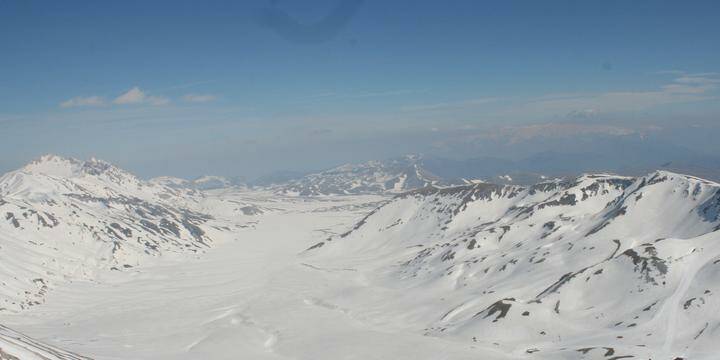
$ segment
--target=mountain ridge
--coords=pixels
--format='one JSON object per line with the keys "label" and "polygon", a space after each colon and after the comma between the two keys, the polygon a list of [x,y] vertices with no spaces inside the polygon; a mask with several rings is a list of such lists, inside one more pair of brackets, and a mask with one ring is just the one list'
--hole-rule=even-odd
{"label": "mountain ridge", "polygon": [[[418,182],[421,187],[387,196],[386,189],[401,190],[394,186],[377,187],[384,196],[321,196],[313,199],[279,195],[267,189],[198,190],[142,180],[97,158],[85,161],[48,157],[0,177],[0,278],[0,312],[19,313],[43,304],[48,293],[68,282],[92,282],[107,271],[119,276],[139,270],[162,259],[178,259],[180,265],[235,237],[240,228],[253,229],[253,223],[263,220],[264,232],[278,227],[291,239],[294,230],[285,228],[288,213],[308,229],[307,240],[318,240],[309,232],[331,235],[300,254],[301,266],[338,281],[352,281],[350,288],[339,287],[331,302],[303,297],[291,301],[319,307],[320,313],[337,309],[339,318],[402,324],[404,329],[457,344],[461,347],[488,346],[509,356],[560,359],[624,357],[647,358],[714,358],[714,341],[720,330],[720,296],[720,184],[692,176],[659,170],[638,178],[600,173],[523,185],[478,183],[450,186],[437,182]],[[335,223],[336,210],[353,221],[349,227],[313,228],[314,215],[329,224]],[[368,185],[397,172],[373,173],[383,162],[369,162]],[[337,169],[339,181],[351,177],[357,168],[348,164]],[[401,170],[418,171],[410,159],[398,166]],[[244,202],[245,196],[262,200],[267,208]],[[238,243],[237,249],[246,252],[246,244]],[[393,186],[400,178],[389,176]],[[297,259],[291,250],[287,259]],[[335,278],[345,272],[349,278]],[[273,247],[269,258],[278,254]]]}
{"label": "mountain ridge", "polygon": [[695,358],[711,354],[720,326],[720,317],[712,310],[720,307],[720,267],[720,185],[711,181],[665,171],[658,171],[636,178],[611,175],[585,175],[574,179],[542,183],[530,186],[480,184],[446,188],[429,187],[400,194],[365,217],[346,232],[312,246],[303,255],[329,267],[362,270],[370,282],[402,289],[406,295],[378,307],[399,318],[421,319],[415,326],[425,326],[425,334],[471,343],[479,341],[496,344],[508,354],[540,353],[551,358],[573,359],[583,352],[594,356],[610,350],[616,355],[643,358]]}
{"label": "mountain ridge", "polygon": [[[226,223],[209,212],[203,194],[193,189],[179,189],[140,180],[133,175],[106,162],[92,158],[86,161],[49,155],[34,161],[22,168],[4,175],[0,179],[0,237],[3,241],[0,250],[0,259],[4,264],[2,273],[7,280],[0,287],[0,311],[16,311],[43,303],[45,294],[56,284],[71,279],[92,279],[99,270],[110,269],[121,271],[149,262],[158,257],[186,256],[205,252],[214,243],[228,236],[229,230]],[[249,210],[236,210],[237,214],[251,214]]]}
{"label": "mountain ridge", "polygon": [[352,195],[378,193],[394,194],[431,185],[442,185],[449,186],[465,182],[461,180],[451,180],[443,179],[424,168],[422,164],[423,158],[419,155],[405,155],[405,156],[382,161],[373,160],[357,164],[344,164],[331,169],[306,175],[301,178],[288,181],[286,184],[275,186],[274,191],[279,194],[306,196],[331,195]]}

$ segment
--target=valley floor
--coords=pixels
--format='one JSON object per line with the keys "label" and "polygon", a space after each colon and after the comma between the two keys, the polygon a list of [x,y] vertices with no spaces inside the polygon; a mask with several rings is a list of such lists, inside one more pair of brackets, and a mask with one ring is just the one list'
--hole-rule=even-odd
{"label": "valley floor", "polygon": [[373,208],[371,203],[383,199],[376,197],[359,197],[328,201],[297,200],[285,203],[256,198],[257,205],[275,207],[229,239],[218,244],[205,254],[185,261],[168,260],[149,266],[102,273],[97,282],[74,282],[48,293],[46,303],[16,315],[5,314],[0,317],[0,323],[52,345],[97,359],[452,359],[505,359],[493,346],[451,341],[423,335],[423,329],[408,321],[377,312],[366,306],[379,296],[392,298],[400,289],[377,288],[364,278],[362,271],[349,268],[328,268],[301,254],[303,250],[334,233],[344,231]]}

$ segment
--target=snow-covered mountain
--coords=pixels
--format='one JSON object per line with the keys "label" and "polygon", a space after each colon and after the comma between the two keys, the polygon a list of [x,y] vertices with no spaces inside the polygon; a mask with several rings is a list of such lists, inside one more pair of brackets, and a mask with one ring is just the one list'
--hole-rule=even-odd
{"label": "snow-covered mountain", "polygon": [[[240,353],[260,358],[338,358],[347,353],[385,358],[524,359],[716,359],[720,317],[720,184],[663,170],[638,178],[603,174],[587,175],[528,186],[479,183],[448,187],[425,174],[417,159],[396,160],[394,167],[376,162],[337,169],[303,194],[333,193],[392,192],[414,187],[391,198],[377,195],[303,197],[281,196],[265,189],[202,191],[171,177],[145,181],[104,161],[46,156],[0,178],[0,313],[3,324],[33,336],[37,341],[0,325],[0,357],[81,358],[56,347],[100,357],[126,351],[126,357],[181,358],[186,357],[213,358]],[[337,347],[324,346],[330,337]]]}
{"label": "snow-covered mountain", "polygon": [[150,183],[177,189],[211,190],[235,187],[238,188],[244,188],[247,186],[237,178],[228,178],[221,176],[205,175],[193,180],[188,180],[175,177],[163,176],[154,178],[149,180]]}
{"label": "snow-covered mountain", "polygon": [[348,164],[324,171],[307,175],[301,178],[289,181],[285,184],[278,186],[276,190],[279,193],[305,196],[328,195],[399,193],[432,185],[443,185],[451,183],[424,169],[422,165],[422,158],[417,155],[408,155],[403,157],[382,161],[370,161],[359,164]]}
{"label": "snow-covered mountain", "polygon": [[169,188],[178,189],[193,189],[193,182],[189,180],[181,178],[169,176],[162,176],[156,177],[147,181],[153,185],[164,186]]}
{"label": "snow-covered mountain", "polygon": [[479,184],[443,189],[430,187],[405,193],[378,208],[346,232],[315,245],[305,254],[314,260],[364,274],[364,282],[401,290],[402,296],[384,298],[371,305],[372,311],[424,331],[424,335],[480,345],[491,344],[502,353],[551,359],[657,359],[712,359],[717,355],[716,341],[720,333],[720,184],[668,172],[656,172],[644,177],[632,178],[609,175],[586,175],[573,180],[548,182],[530,186]]}
{"label": "snow-covered mountain", "polygon": [[0,178],[0,279],[0,310],[13,311],[42,303],[45,295],[54,283],[79,279],[92,279],[97,270],[110,268],[120,270],[135,267],[155,257],[202,253],[212,245],[216,237],[225,233],[224,225],[202,209],[202,195],[195,190],[142,181],[133,175],[106,162],[95,159],[84,161],[47,155],[16,171],[8,173]]}

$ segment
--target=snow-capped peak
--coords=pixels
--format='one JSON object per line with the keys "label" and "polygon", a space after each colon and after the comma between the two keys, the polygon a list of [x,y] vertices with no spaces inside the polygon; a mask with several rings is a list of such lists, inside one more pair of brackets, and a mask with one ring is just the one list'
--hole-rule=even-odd
{"label": "snow-capped peak", "polygon": [[136,177],[128,172],[117,167],[106,161],[92,157],[88,160],[84,161],[69,157],[64,157],[52,154],[48,154],[42,156],[23,167],[20,171],[28,174],[49,176],[65,178],[71,178],[84,176],[88,175],[93,176],[99,176],[104,175],[115,180],[120,180],[124,178],[137,181]]}
{"label": "snow-capped peak", "polygon": [[52,154],[46,154],[32,161],[22,168],[21,171],[32,174],[38,174],[63,177],[71,177],[79,174],[83,166],[83,162],[74,158],[67,158]]}
{"label": "snow-capped peak", "polygon": [[[94,158],[84,161],[47,154],[24,167],[0,177],[0,210],[4,221],[0,221],[0,250],[19,249],[13,255],[18,261],[7,263],[8,254],[4,253],[0,278],[9,279],[9,274],[27,276],[22,281],[12,284],[12,291],[0,291],[1,309],[16,310],[39,304],[48,288],[66,278],[91,278],[94,270],[110,268],[130,268],[155,257],[173,254],[186,254],[204,252],[213,240],[210,233],[219,230],[205,225],[214,218],[197,205],[201,200],[196,191],[171,188],[165,185],[142,181],[133,175],[105,161]],[[52,273],[36,272],[40,263],[54,263]]]}

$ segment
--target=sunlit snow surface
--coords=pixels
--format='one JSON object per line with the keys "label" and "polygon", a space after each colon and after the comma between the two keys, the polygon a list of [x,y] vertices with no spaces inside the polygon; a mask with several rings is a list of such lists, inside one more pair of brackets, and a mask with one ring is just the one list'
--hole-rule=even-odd
{"label": "sunlit snow surface", "polygon": [[[98,359],[182,359],[191,357],[201,359],[274,359],[295,358],[310,359],[437,358],[442,355],[460,359],[477,357],[474,344],[454,344],[440,339],[424,337],[421,331],[403,330],[406,325],[375,323],[383,317],[371,317],[360,310],[365,298],[384,294],[385,290],[367,284],[363,275],[350,270],[326,269],[298,256],[300,252],[317,240],[344,229],[370,209],[361,205],[381,199],[368,197],[338,201],[307,201],[257,202],[277,209],[273,213],[262,215],[260,221],[252,227],[239,231],[200,258],[158,264],[123,272],[107,271],[91,282],[75,282],[54,290],[47,296],[46,303],[19,314],[0,316],[0,321],[56,345]],[[357,302],[358,312],[331,302],[338,296]]]}
{"label": "sunlit snow surface", "polygon": [[[669,359],[716,359],[720,321],[720,193],[718,184],[661,171],[641,178],[596,175],[526,187],[477,184],[448,189],[423,189],[395,197],[359,196],[294,197],[259,191],[229,189],[200,192],[146,183],[97,161],[64,164],[46,160],[51,166],[12,173],[0,180],[0,274],[3,278],[0,347],[4,351],[27,351],[50,346],[97,359]],[[16,330],[26,335],[25,350],[12,348]],[[139,226],[142,219],[157,226]]]}

